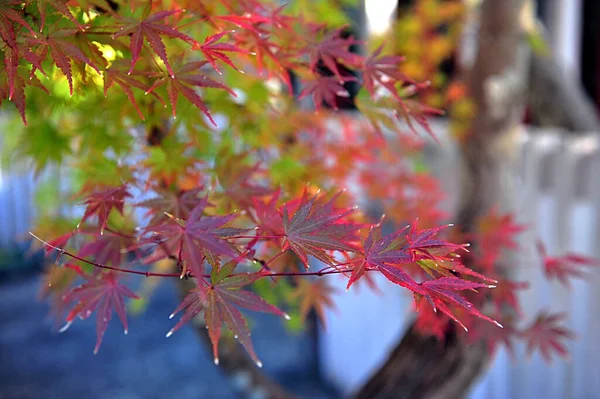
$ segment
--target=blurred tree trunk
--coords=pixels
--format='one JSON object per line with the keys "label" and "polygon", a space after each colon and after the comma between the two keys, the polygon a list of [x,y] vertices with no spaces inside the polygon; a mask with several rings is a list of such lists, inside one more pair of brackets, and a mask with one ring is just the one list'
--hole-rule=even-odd
{"label": "blurred tree trunk", "polygon": [[564,74],[555,58],[551,55],[533,53],[531,59],[528,96],[529,111],[531,122],[542,127],[557,127],[562,128],[569,132],[575,133],[600,132],[600,119],[593,102],[586,94],[581,83],[576,77]]}
{"label": "blurred tree trunk", "polygon": [[[481,10],[477,58],[468,76],[471,93],[478,107],[478,112],[472,123],[469,137],[459,146],[464,165],[460,207],[457,220],[464,231],[472,231],[476,220],[502,199],[506,208],[510,206],[511,193],[505,189],[506,175],[510,173],[510,161],[516,154],[514,135],[522,119],[525,98],[527,57],[526,46],[522,36],[519,17],[525,0],[484,0]],[[446,341],[440,343],[434,338],[419,334],[412,324],[384,364],[355,396],[360,399],[433,398],[447,399],[464,397],[487,363],[488,357],[484,343],[467,345],[457,336],[454,324],[448,324]],[[276,383],[268,378],[250,361],[237,343],[224,340],[219,346],[222,369],[235,381],[244,380],[244,385],[237,388],[248,396],[260,395],[264,399],[293,397]],[[205,328],[200,321],[195,327],[201,336],[208,342],[208,337]],[[183,280],[179,285],[181,295],[187,293],[187,283]]]}
{"label": "blurred tree trunk", "polygon": [[[505,184],[510,181],[511,161],[517,153],[514,138],[523,116],[526,85],[527,51],[520,25],[520,15],[526,0],[484,0],[480,12],[480,28],[476,59],[467,77],[471,95],[477,106],[477,113],[471,124],[469,135],[460,145],[463,168],[459,210],[456,223],[466,232],[474,231],[476,220],[495,205],[500,205],[504,210],[511,209],[511,192]],[[436,338],[420,335],[412,325],[384,364],[355,396],[359,399],[440,398],[463,398],[483,370],[488,360],[485,344],[468,345],[456,336],[454,324],[447,327],[447,336],[444,343],[437,342]]]}

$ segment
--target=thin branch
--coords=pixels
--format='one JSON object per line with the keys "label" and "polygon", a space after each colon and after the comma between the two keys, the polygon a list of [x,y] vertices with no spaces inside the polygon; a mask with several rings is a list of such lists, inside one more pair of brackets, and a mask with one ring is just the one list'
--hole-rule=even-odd
{"label": "thin branch", "polygon": [[[181,273],[162,273],[146,271],[142,271],[131,269],[115,267],[106,265],[89,260],[72,253],[62,248],[57,247],[43,240],[31,232],[28,233],[48,247],[57,251],[64,255],[76,260],[80,261],[98,268],[125,273],[140,275],[147,277],[173,277],[171,278],[195,277],[190,271],[182,275]],[[262,273],[258,278],[269,277],[281,277],[304,276],[322,276],[334,274],[341,274],[351,272],[353,268],[335,269],[331,270],[331,265],[318,271],[310,272],[272,272]],[[202,278],[209,278],[211,274],[203,274]],[[371,271],[376,269],[366,269],[366,271]],[[336,266],[341,266],[345,264],[341,264]]]}

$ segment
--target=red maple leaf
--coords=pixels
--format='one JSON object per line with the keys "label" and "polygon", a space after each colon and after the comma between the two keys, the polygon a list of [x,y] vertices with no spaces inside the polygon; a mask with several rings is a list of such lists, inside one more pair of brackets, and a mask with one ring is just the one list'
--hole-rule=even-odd
{"label": "red maple leaf", "polygon": [[252,54],[256,55],[255,57],[258,73],[263,73],[266,69],[269,77],[275,76],[283,81],[286,85],[290,93],[293,93],[293,88],[290,76],[289,70],[293,70],[295,65],[293,58],[296,52],[290,50],[271,40],[271,35],[267,32],[257,32],[254,30],[244,30],[236,33],[233,37],[237,47],[246,49]]}
{"label": "red maple leaf", "polygon": [[69,41],[69,37],[74,35],[79,31],[75,29],[60,29],[44,37],[28,39],[28,43],[32,48],[37,58],[42,60],[46,58],[48,51],[56,65],[67,78],[69,86],[69,91],[72,96],[73,93],[73,79],[71,62],[78,61],[88,65],[93,68],[96,72],[100,73],[98,67],[75,45]]}
{"label": "red maple leaf", "polygon": [[272,21],[269,17],[249,12],[247,12],[242,15],[238,15],[230,14],[232,15],[213,16],[212,19],[215,20],[228,22],[236,26],[244,29],[253,31],[258,32],[263,32],[264,30],[258,27],[263,24],[268,24]]}
{"label": "red maple leaf", "polygon": [[100,233],[103,234],[107,224],[110,213],[113,209],[122,214],[125,202],[125,198],[132,196],[128,191],[126,186],[120,186],[115,188],[108,188],[89,194],[85,202],[86,208],[83,216],[77,227],[78,228],[90,218],[94,216],[98,217],[98,223],[100,227]]}
{"label": "red maple leaf", "polygon": [[588,267],[596,267],[600,266],[600,261],[597,259],[580,255],[568,253],[562,256],[549,256],[542,242],[538,241],[536,244],[539,251],[543,259],[544,269],[545,274],[548,279],[556,279],[566,287],[570,287],[570,283],[569,278],[575,278],[573,277],[583,278],[587,274],[581,269]]}
{"label": "red maple leaf", "polygon": [[562,340],[571,340],[575,338],[574,334],[569,330],[559,325],[569,316],[565,313],[560,313],[552,314],[541,312],[531,326],[522,333],[527,342],[527,350],[529,357],[538,348],[546,362],[552,363],[552,353],[554,352],[561,357],[565,358],[568,357],[568,352]]}
{"label": "red maple leaf", "polygon": [[[347,289],[356,281],[362,277],[367,269],[379,269],[389,280],[414,292],[422,294],[422,290],[420,286],[402,267],[407,264],[422,261],[431,261],[439,263],[454,270],[473,275],[484,279],[486,278],[461,265],[457,262],[455,257],[450,255],[459,250],[465,250],[466,244],[461,245],[438,239],[438,233],[450,225],[436,227],[418,231],[416,222],[409,226],[382,237],[380,224],[372,227],[364,244],[362,257],[352,261],[354,267],[347,286]],[[452,263],[446,266],[445,262]]]}
{"label": "red maple leaf", "polygon": [[93,241],[88,242],[84,244],[78,253],[78,256],[85,258],[92,256],[95,262],[104,265],[111,264],[116,267],[120,266],[122,264],[124,255],[123,249],[128,247],[133,244],[133,237],[124,235],[111,233],[95,237]]}
{"label": "red maple leaf", "polygon": [[238,70],[226,53],[227,52],[235,52],[249,54],[249,51],[243,49],[231,44],[223,43],[217,43],[221,38],[232,31],[224,31],[207,37],[203,44],[194,46],[194,48],[198,48],[203,53],[207,60],[217,73],[222,74],[217,67],[216,60],[220,60],[233,68],[233,69]]}
{"label": "red maple leaf", "polygon": [[173,38],[178,38],[194,45],[195,40],[179,31],[171,26],[159,22],[169,17],[184,10],[170,10],[168,11],[160,11],[148,16],[143,20],[134,22],[121,28],[121,30],[112,36],[115,38],[131,34],[130,43],[130,50],[132,54],[131,65],[128,73],[132,73],[141,52],[145,37],[153,50],[164,63],[170,76],[174,78],[174,73],[168,60],[165,46],[160,36],[167,36]]}
{"label": "red maple leaf", "polygon": [[84,30],[84,28],[77,20],[73,15],[66,4],[65,0],[37,0],[37,4],[38,10],[40,14],[40,32],[42,32],[44,28],[45,23],[46,11],[49,5],[65,16],[78,27],[79,30]]}
{"label": "red maple leaf", "polygon": [[382,238],[381,233],[381,226],[377,225],[372,227],[364,244],[362,258],[355,259],[353,270],[347,285],[347,289],[355,282],[362,277],[368,268],[378,269],[387,278],[392,282],[410,290],[414,292],[423,292],[417,282],[401,268],[402,265],[410,262],[412,257],[410,253],[402,245],[403,241],[398,238],[406,229],[395,232],[387,235]]}
{"label": "red maple leaf", "polygon": [[345,80],[338,66],[338,62],[350,66],[360,65],[362,61],[362,57],[349,51],[350,46],[359,43],[351,37],[343,39],[342,35],[344,28],[340,28],[325,35],[319,42],[312,45],[308,49],[310,60],[310,66],[311,70],[315,71],[320,61],[331,71],[338,80],[342,84]]}
{"label": "red maple leaf", "polygon": [[140,207],[150,208],[146,216],[153,215],[152,219],[148,222],[150,226],[159,224],[166,221],[165,212],[176,218],[183,219],[187,219],[192,210],[203,201],[198,195],[204,190],[203,186],[195,189],[183,191],[176,191],[159,188],[154,189],[158,196],[137,204]]}
{"label": "red maple leaf", "polygon": [[357,248],[352,244],[357,241],[357,231],[361,226],[343,219],[354,212],[356,208],[344,209],[338,209],[334,207],[334,202],[341,193],[337,193],[328,202],[321,204],[321,197],[318,201],[318,193],[309,199],[306,189],[301,199],[300,206],[290,219],[288,206],[284,204],[283,213],[283,224],[285,235],[285,245],[295,252],[306,267],[308,267],[308,254],[323,262],[332,265],[335,261],[326,251],[343,251],[354,252]]}
{"label": "red maple leaf", "polygon": [[299,309],[302,319],[305,320],[310,310],[314,310],[316,313],[323,326],[326,327],[326,321],[325,308],[335,309],[335,305],[332,296],[338,291],[329,284],[326,280],[322,279],[311,281],[304,279],[300,279],[296,288],[291,297],[293,299],[300,299]]}
{"label": "red maple leaf", "polygon": [[503,249],[518,250],[518,245],[515,240],[520,233],[525,230],[526,226],[516,223],[515,216],[511,213],[501,214],[498,208],[494,206],[487,215],[483,216],[478,222],[477,231],[475,239],[481,252],[478,256],[479,262],[484,267],[489,270],[493,269],[494,265]]}
{"label": "red maple leaf", "polygon": [[191,291],[171,315],[170,318],[181,311],[185,311],[176,325],[166,334],[167,338],[203,310],[205,323],[212,343],[214,360],[215,364],[219,363],[218,352],[218,343],[221,336],[223,324],[245,348],[247,352],[259,367],[263,367],[255,352],[250,337],[250,332],[245,319],[238,309],[238,307],[254,311],[270,313],[289,318],[286,314],[257,295],[241,288],[255,281],[260,275],[247,273],[231,275],[236,265],[236,262],[230,262],[219,269],[213,268],[211,275],[210,283],[200,280],[197,287]]}
{"label": "red maple leaf", "polygon": [[175,256],[182,261],[182,276],[186,274],[187,270],[191,270],[194,275],[202,275],[204,260],[208,260],[214,267],[218,263],[221,256],[226,256],[232,258],[236,257],[236,251],[232,245],[223,238],[239,234],[244,229],[227,228],[223,226],[238,216],[234,214],[223,216],[205,216],[204,212],[209,203],[205,196],[190,213],[187,219],[183,220],[172,217],[163,224],[150,226],[145,230],[151,235],[144,243],[153,243],[160,242],[164,245],[158,247],[154,253],[144,260],[145,264],[171,256]]}
{"label": "red maple leaf", "polygon": [[[106,68],[103,74],[104,82],[104,96],[106,97],[108,89],[109,89],[116,83],[126,95],[136,110],[141,119],[145,121],[145,118],[136,102],[132,87],[142,90],[143,92],[147,92],[148,87],[138,80],[129,74],[125,72],[126,68],[124,65],[124,60],[116,60],[110,67]],[[154,93],[150,93],[162,103],[165,104],[160,97]]]}
{"label": "red maple leaf", "polygon": [[487,284],[469,281],[454,277],[443,277],[438,279],[426,281],[420,284],[424,294],[415,291],[415,300],[418,305],[423,296],[426,298],[434,310],[438,310],[445,314],[466,330],[468,330],[464,323],[459,320],[451,311],[449,306],[454,306],[460,308],[470,314],[477,317],[502,327],[500,323],[486,316],[476,309],[474,305],[461,295],[456,292],[459,291],[467,290],[474,291],[479,288],[490,288],[494,287]]}
{"label": "red maple leaf", "polygon": [[281,193],[281,188],[279,188],[271,197],[265,200],[257,197],[252,198],[252,208],[249,214],[250,217],[258,227],[257,232],[265,235],[278,236],[283,236],[285,233],[283,226],[282,217],[278,208],[278,203]]}
{"label": "red maple leaf", "polygon": [[67,324],[61,329],[61,332],[66,330],[72,323],[76,316],[85,321],[95,310],[97,312],[96,316],[97,328],[97,341],[94,350],[95,355],[98,351],[100,346],[105,332],[112,315],[113,308],[123,324],[125,334],[127,334],[128,330],[124,297],[138,299],[138,296],[128,288],[117,281],[117,274],[111,271],[97,274],[93,276],[85,275],[81,276],[86,280],[86,282],[70,290],[63,296],[62,301],[69,306],[74,305],[67,315],[66,320]]}
{"label": "red maple leaf", "polygon": [[[36,76],[24,77],[18,74],[11,80],[8,76],[9,71],[7,69],[3,70],[0,70],[0,106],[3,100],[7,98],[14,103],[22,118],[24,125],[27,125],[26,115],[25,112],[26,108],[25,87],[28,86],[33,86],[39,88],[47,93],[49,93],[47,89],[44,87]],[[4,56],[7,57],[6,53],[11,52],[13,56],[17,54],[8,49],[7,49]],[[13,93],[11,97],[10,93],[11,89]]]}
{"label": "red maple leaf", "polygon": [[516,312],[517,316],[522,316],[522,312],[516,292],[518,290],[526,289],[530,286],[528,282],[515,282],[503,279],[502,279],[494,290],[492,290],[492,299],[496,308],[496,314],[500,315],[504,313],[504,307],[507,306]]}
{"label": "red maple leaf", "polygon": [[10,46],[14,45],[16,41],[16,35],[13,23],[20,25],[28,30],[33,37],[37,36],[29,24],[17,10],[13,6],[22,6],[23,1],[17,0],[5,0],[0,3],[0,37]]}
{"label": "red maple leaf", "polygon": [[[339,80],[332,76],[324,77],[317,75],[314,80],[305,82],[305,87],[299,95],[299,100],[307,96],[312,94],[313,102],[317,110],[321,108],[323,102],[330,106],[334,109],[338,110],[336,97],[349,97],[350,95],[348,91],[343,87]],[[342,83],[343,82],[355,81],[357,79],[353,77],[343,77]]]}
{"label": "red maple leaf", "polygon": [[229,92],[232,96],[237,97],[237,94],[227,86],[212,79],[205,75],[197,72],[207,63],[207,61],[188,62],[182,66],[175,72],[170,71],[171,76],[159,78],[145,93],[149,93],[166,83],[167,90],[171,105],[173,118],[176,118],[176,107],[179,95],[180,93],[204,113],[214,126],[217,126],[203,100],[195,91],[195,87],[224,89]]}
{"label": "red maple leaf", "polygon": [[376,97],[376,89],[378,84],[389,90],[396,98],[398,95],[395,85],[399,82],[407,82],[413,84],[418,83],[399,71],[399,65],[404,59],[404,57],[398,56],[380,56],[384,46],[382,45],[369,57],[364,59],[364,63],[361,67],[363,84],[366,90],[370,93],[372,97]]}

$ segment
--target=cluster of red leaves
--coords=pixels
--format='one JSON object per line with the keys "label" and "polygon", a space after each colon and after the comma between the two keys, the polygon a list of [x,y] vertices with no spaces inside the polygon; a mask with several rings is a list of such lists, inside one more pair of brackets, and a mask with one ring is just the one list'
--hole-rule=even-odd
{"label": "cluster of red leaves", "polygon": [[[196,286],[173,313],[185,311],[180,320],[169,332],[169,336],[194,317],[202,313],[213,345],[215,362],[218,362],[218,343],[224,326],[238,339],[256,363],[261,365],[253,349],[246,320],[237,308],[268,312],[282,316],[286,314],[250,291],[242,289],[260,278],[323,276],[331,273],[348,276],[348,288],[369,272],[381,272],[392,282],[412,291],[418,304],[424,298],[433,307],[462,325],[452,309],[457,309],[487,321],[495,323],[458,292],[492,287],[487,281],[479,282],[453,276],[445,276],[417,281],[403,269],[423,261],[441,264],[475,278],[485,278],[462,265],[454,254],[465,250],[466,246],[452,243],[441,238],[441,233],[447,226],[419,230],[416,223],[385,236],[381,236],[381,225],[372,226],[366,239],[361,239],[360,229],[368,226],[353,219],[356,208],[338,207],[341,191],[329,197],[304,191],[302,195],[281,205],[278,191],[265,200],[256,196],[243,214],[211,215],[208,198],[199,196],[200,190],[179,193],[170,199],[164,194],[136,205],[147,207],[154,216],[148,226],[139,230],[137,237],[119,233],[106,226],[110,211],[121,213],[127,188],[123,186],[89,194],[83,221],[98,222],[83,232],[92,237],[76,254],[63,250],[72,234],[49,243],[62,254],[94,267],[91,273],[83,273],[81,266],[73,266],[84,280],[82,284],[67,291],[62,298],[65,307],[72,307],[67,316],[67,326],[78,316],[83,319],[97,311],[98,337],[96,351],[100,344],[113,307],[126,327],[124,297],[137,298],[118,279],[117,271],[146,275],[159,275],[138,269],[124,269],[123,251],[136,249],[149,254],[143,258],[143,264],[166,259],[173,259],[180,269],[178,273],[162,275],[194,278]],[[323,319],[323,306],[331,306],[331,288],[320,279],[314,282],[302,279],[293,297],[298,298],[301,314],[305,316],[314,307]],[[306,269],[312,261],[322,261],[327,267],[315,272],[298,270],[287,272],[273,272],[268,267],[269,263],[285,252],[294,252]],[[265,244],[272,258],[253,271],[255,257]],[[168,209],[179,216],[155,217],[164,213],[163,209]],[[233,221],[239,221],[244,228],[232,227]],[[241,235],[250,230],[256,235]],[[346,261],[338,261],[341,255]]]}
{"label": "cluster of red leaves", "polygon": [[568,253],[562,256],[549,256],[546,251],[545,247],[541,241],[538,241],[536,246],[542,258],[545,275],[549,279],[555,279],[565,286],[570,287],[569,278],[585,278],[586,275],[583,269],[587,267],[596,267],[600,266],[600,261],[597,259],[576,254]]}
{"label": "cluster of red leaves", "polygon": [[[382,54],[382,47],[366,57],[350,52],[350,46],[358,43],[353,37],[342,37],[342,29],[332,30],[284,14],[285,6],[275,8],[260,2],[244,2],[237,4],[221,1],[231,14],[225,15],[214,14],[219,7],[211,7],[203,2],[185,5],[187,9],[166,6],[161,2],[136,2],[136,13],[123,17],[116,13],[110,24],[84,23],[81,17],[88,14],[91,3],[78,1],[79,9],[70,9],[61,1],[39,2],[40,19],[31,23],[24,10],[35,0],[22,2],[4,1],[0,6],[0,38],[3,42],[5,71],[0,77],[0,101],[7,99],[17,106],[25,123],[25,86],[36,86],[45,90],[35,73],[47,74],[41,64],[49,62],[57,67],[67,79],[71,96],[74,91],[74,70],[104,75],[104,95],[116,83],[125,93],[143,120],[144,115],[135,98],[136,89],[151,94],[164,104],[156,89],[164,84],[173,115],[176,116],[178,98],[183,97],[205,114],[212,123],[217,125],[197,88],[223,89],[235,96],[234,92],[223,83],[210,77],[210,68],[219,73],[222,64],[239,71],[254,72],[283,80],[292,93],[290,71],[296,72],[304,88],[300,97],[312,95],[317,110],[324,103],[336,108],[335,97],[350,95],[342,84],[359,79],[340,72],[342,67],[360,76],[363,85],[374,100],[386,93],[395,103],[391,105],[396,116],[409,122],[415,120],[429,130],[426,120],[420,114],[435,110],[422,109],[415,113],[414,103],[406,98],[406,85],[416,88],[421,86],[398,71],[402,57]],[[109,62],[103,58],[96,43],[98,35],[102,35],[102,43],[119,49],[129,48],[130,57]],[[72,23],[74,27],[50,28],[44,24],[48,5]],[[213,26],[214,34],[198,39],[190,27],[200,20]],[[163,37],[190,45],[184,53],[170,54]],[[322,73],[323,67],[331,71],[332,77]],[[164,64],[164,69],[153,59],[154,55]],[[236,54],[236,63],[229,57]]]}
{"label": "cluster of red leaves", "polygon": [[[420,310],[419,323],[442,335],[448,318],[466,329],[482,320],[493,327],[493,342],[508,340],[514,330],[512,324],[501,334],[494,320],[504,306],[518,309],[515,291],[523,285],[501,280],[498,288],[480,293],[476,290],[490,288],[501,248],[515,248],[514,236],[523,229],[508,215],[493,213],[481,222],[478,236],[466,238],[476,243],[475,261],[466,266],[457,255],[468,247],[443,237],[442,213],[437,210],[441,195],[434,180],[389,162],[405,153],[386,145],[381,135],[367,138],[368,144],[352,139],[359,129],[344,127],[344,146],[315,140],[312,156],[332,160],[339,168],[331,174],[336,184],[349,177],[340,165],[364,162],[356,177],[371,195],[386,199],[397,220],[407,221],[420,214],[422,229],[415,224],[383,236],[380,225],[372,226],[366,238],[360,232],[370,226],[360,222],[353,207],[339,206],[340,193],[328,199],[317,194],[273,192],[249,181],[257,167],[240,167],[222,175],[223,194],[239,205],[243,212],[229,213],[212,207],[205,187],[173,191],[160,184],[152,184],[156,198],[132,206],[149,208],[150,223],[135,234],[109,228],[110,213],[123,214],[131,194],[126,185],[99,190],[87,195],[81,224],[96,221],[91,231],[82,226],[86,241],[76,254],[65,249],[74,232],[46,244],[76,262],[65,264],[83,283],[71,289],[68,285],[60,299],[59,313],[68,308],[67,326],[77,317],[85,319],[97,312],[97,352],[114,309],[127,330],[125,298],[137,298],[119,279],[127,274],[161,277],[193,278],[196,286],[173,313],[184,312],[168,336],[196,316],[203,315],[218,363],[218,344],[225,326],[239,341],[258,365],[246,321],[238,308],[286,315],[246,288],[258,279],[288,277],[300,279],[293,297],[299,300],[300,313],[305,316],[313,308],[324,319],[323,307],[332,305],[332,289],[323,279],[309,280],[304,278],[338,274],[348,277],[347,288],[379,271],[390,281],[413,292],[417,308],[425,299],[432,311]],[[412,127],[414,122],[429,130],[425,115],[436,111],[407,98],[423,87],[398,71],[402,57],[383,54],[383,46],[365,57],[350,50],[358,41],[339,30],[331,30],[285,14],[285,7],[275,7],[256,0],[240,2],[225,0],[217,2],[228,11],[224,16],[212,2],[181,0],[172,2],[130,1],[131,14],[124,17],[115,12],[102,23],[82,22],[93,6],[107,10],[105,2],[74,1],[52,0],[0,1],[0,37],[5,68],[0,73],[0,101],[7,99],[15,104],[26,124],[25,88],[30,85],[46,90],[37,77],[53,65],[66,77],[71,95],[77,86],[92,83],[77,80],[75,72],[102,74],[104,95],[116,84],[126,95],[142,120],[144,116],[135,95],[143,92],[170,106],[174,118],[179,100],[186,100],[217,125],[199,90],[218,89],[235,97],[236,93],[211,72],[221,73],[223,67],[280,79],[292,93],[290,70],[298,76],[303,87],[300,97],[311,96],[317,110],[325,103],[335,109],[339,97],[350,96],[344,84],[359,80],[376,106]],[[546,357],[551,349],[564,354],[559,340],[570,335],[556,325],[559,317],[543,317],[521,334],[528,339],[530,348],[539,347]],[[570,255],[562,258],[545,258],[546,275],[565,281],[568,275],[579,275],[576,265],[591,265],[591,261]],[[144,264],[170,259],[178,266],[177,274],[149,272],[145,265],[126,269],[124,252],[137,251]],[[101,37],[104,44],[129,54],[110,62],[101,56],[95,40]],[[213,29],[208,36],[195,37],[192,27],[200,21]],[[278,265],[292,252],[305,267],[299,270],[293,265]],[[390,119],[366,116],[371,128],[379,130]],[[59,14],[62,24],[50,27],[45,23],[48,14]],[[492,298],[496,313],[482,311],[486,295]],[[316,272],[306,271],[313,259],[327,265]],[[419,146],[405,139],[402,146],[414,149]],[[38,10],[35,19],[28,10],[33,6]],[[182,53],[175,51],[180,45],[187,49]],[[177,44],[166,46],[166,39]]]}
{"label": "cluster of red leaves", "polygon": [[[495,289],[488,291],[486,296],[469,296],[476,307],[482,307],[487,303],[494,306],[489,313],[494,319],[502,322],[504,329],[491,328],[488,323],[481,323],[481,319],[467,318],[465,328],[469,327],[467,339],[473,342],[484,340],[491,354],[500,344],[505,346],[511,355],[513,353],[513,340],[520,339],[526,342],[529,356],[538,348],[546,362],[551,362],[553,355],[567,358],[568,352],[563,341],[573,339],[574,334],[560,324],[565,322],[567,315],[562,313],[553,314],[541,312],[530,325],[520,325],[524,315],[521,309],[517,291],[529,288],[529,282],[512,281],[501,276],[502,265],[500,255],[503,250],[515,251],[520,248],[517,244],[519,234],[524,231],[525,227],[517,223],[512,214],[501,214],[498,209],[493,209],[479,220],[477,232],[470,235],[472,241],[476,244],[469,255],[470,259],[469,264],[476,265],[478,271],[499,280]],[[548,279],[556,278],[568,288],[569,284],[568,278],[585,276],[580,268],[598,266],[598,260],[587,257],[570,254],[563,256],[548,256],[542,243],[538,242],[537,247],[542,259],[543,269]],[[454,319],[457,314],[450,315],[442,311],[442,315],[429,311],[420,313],[417,322],[417,328],[424,333],[433,334],[443,341],[447,335],[449,326],[448,319]],[[465,273],[461,270],[455,270],[460,275]]]}

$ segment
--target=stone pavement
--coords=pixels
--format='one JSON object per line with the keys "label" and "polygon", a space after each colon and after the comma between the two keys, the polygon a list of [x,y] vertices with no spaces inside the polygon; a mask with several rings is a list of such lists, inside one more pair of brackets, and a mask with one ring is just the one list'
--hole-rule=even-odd
{"label": "stone pavement", "polygon": [[[188,399],[197,398],[238,398],[229,382],[214,364],[208,352],[190,327],[184,327],[167,340],[164,335],[175,323],[167,318],[178,304],[174,284],[163,283],[151,300],[147,312],[129,318],[129,335],[125,336],[116,315],[112,319],[98,355],[92,353],[96,337],[94,316],[85,321],[76,321],[64,334],[53,333],[47,315],[48,305],[35,299],[41,282],[37,278],[23,277],[16,280],[0,281],[0,399],[143,399],[166,398]],[[335,397],[335,393],[319,380],[315,360],[315,342],[306,335],[291,336],[287,334],[279,318],[268,315],[253,315],[255,326],[252,336],[256,351],[262,359],[266,373],[302,398],[326,399]]]}

